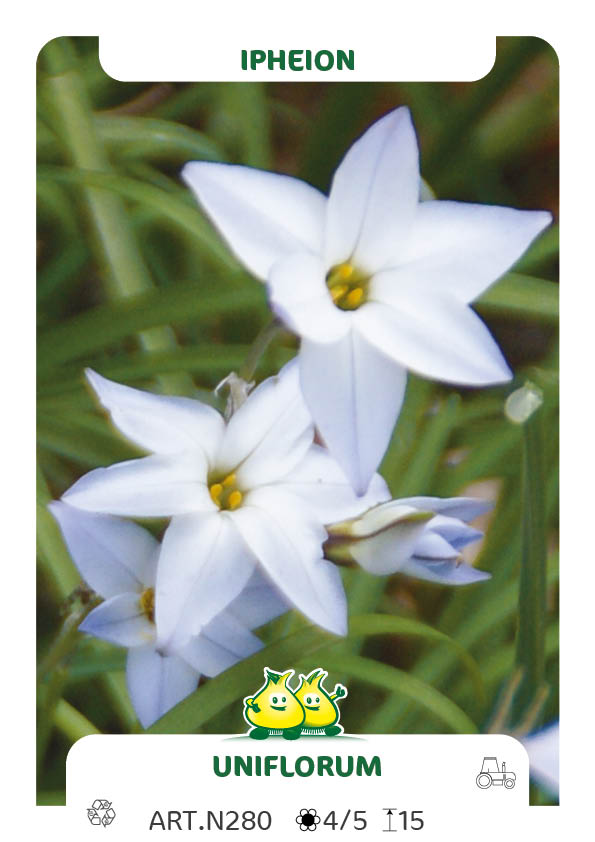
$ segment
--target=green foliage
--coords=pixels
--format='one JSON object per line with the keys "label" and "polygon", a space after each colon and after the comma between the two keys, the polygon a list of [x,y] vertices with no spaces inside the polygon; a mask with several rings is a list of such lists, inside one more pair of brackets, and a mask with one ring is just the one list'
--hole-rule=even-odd
{"label": "green foliage", "polygon": [[[241,269],[177,178],[181,164],[190,159],[238,162],[295,174],[324,189],[343,152],[371,120],[398,104],[410,104],[420,138],[423,174],[439,197],[556,210],[557,65],[549,47],[537,38],[501,38],[496,66],[486,79],[470,84],[201,84],[129,85],[107,78],[99,66],[94,38],[53,40],[39,58],[39,279],[39,452],[38,495],[40,663],[52,665],[40,678],[38,746],[40,803],[62,803],[65,754],[73,741],[86,733],[139,730],[123,685],[124,652],[74,633],[67,651],[52,649],[62,627],[64,601],[78,584],[78,576],[46,507],[86,470],[136,455],[99,413],[83,383],[82,370],[87,365],[112,378],[158,391],[192,395],[216,403],[212,389],[230,370],[242,367],[255,336],[270,318],[263,287]],[[348,640],[337,640],[291,615],[260,631],[266,648],[205,684],[149,729],[153,732],[234,731],[243,728],[240,701],[266,666],[278,670],[326,665],[333,679],[348,682],[351,705],[343,710],[346,729],[356,732],[475,732],[498,725],[510,732],[531,726],[525,714],[540,698],[533,722],[555,719],[558,709],[557,544],[557,227],[552,227],[507,275],[475,303],[516,371],[515,383],[503,389],[456,390],[410,377],[405,405],[381,468],[395,496],[472,494],[492,499],[496,507],[481,525],[487,532],[474,563],[492,573],[491,581],[453,591],[401,578],[376,578],[356,569],[343,572],[352,614]],[[543,392],[539,435],[510,421],[503,412],[507,395],[530,379]],[[295,340],[280,332],[259,362],[257,380],[274,372],[295,353]],[[523,671],[520,695],[501,711],[517,664]]]}

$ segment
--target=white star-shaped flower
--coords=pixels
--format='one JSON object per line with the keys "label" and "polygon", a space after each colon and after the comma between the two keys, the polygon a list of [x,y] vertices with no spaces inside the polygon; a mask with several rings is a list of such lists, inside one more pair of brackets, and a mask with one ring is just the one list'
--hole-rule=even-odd
{"label": "white star-shaped flower", "polygon": [[[335,566],[323,558],[322,547],[327,535],[323,524],[359,513],[364,505],[327,451],[313,443],[314,428],[299,387],[297,366],[293,361],[278,375],[261,383],[226,423],[215,409],[197,400],[156,395],[114,383],[93,372],[87,372],[91,385],[121,432],[152,455],[89,472],[67,491],[63,499],[71,505],[89,511],[134,517],[173,516],[164,536],[156,582],[156,615],[159,645],[166,650],[195,635],[241,592],[258,565],[292,605],[317,624],[337,634],[346,634],[346,603],[340,576]],[[369,506],[390,497],[385,482],[377,475],[365,500]]]}
{"label": "white star-shaped flower", "polygon": [[176,704],[196,689],[201,675],[212,677],[259,650],[264,644],[249,630],[267,622],[287,610],[289,606],[258,572],[254,573],[241,593],[225,610],[216,616],[196,635],[175,651],[163,655],[157,645],[155,588],[160,546],[150,533],[135,523],[111,516],[86,512],[56,500],[48,506],[59,525],[69,551],[83,579],[104,601],[90,612],[79,627],[81,631],[129,649],[126,668],[127,683],[132,703],[142,725],[148,727]]}
{"label": "white star-shaped flower", "polygon": [[326,444],[360,494],[364,492],[382,458],[402,405],[407,370],[442,381],[476,386],[504,382],[512,375],[487,328],[468,305],[512,266],[551,219],[550,213],[447,201],[421,201],[418,146],[409,110],[402,106],[375,122],[346,154],[335,173],[328,198],[313,187],[294,178],[234,165],[191,161],[181,174],[241,262],[257,277],[267,282],[272,309],[301,338],[300,363],[301,385],[314,420]]}
{"label": "white star-shaped flower", "polygon": [[490,574],[463,563],[460,550],[484,536],[482,532],[467,524],[491,508],[491,503],[468,497],[445,498],[427,497],[413,497],[393,500],[373,507],[358,517],[327,526],[329,538],[325,547],[326,556],[331,560],[354,561],[370,573],[377,575],[400,573],[415,578],[448,585],[463,585],[490,579]]}

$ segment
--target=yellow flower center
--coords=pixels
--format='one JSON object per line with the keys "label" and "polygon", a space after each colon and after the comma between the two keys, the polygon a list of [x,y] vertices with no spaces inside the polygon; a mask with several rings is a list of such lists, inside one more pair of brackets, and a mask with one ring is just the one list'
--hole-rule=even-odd
{"label": "yellow flower center", "polygon": [[140,606],[142,611],[146,615],[150,622],[154,622],[154,588],[147,588],[142,593],[140,597]]}
{"label": "yellow flower center", "polygon": [[240,506],[243,500],[243,494],[237,487],[235,473],[231,473],[221,480],[216,480],[209,485],[209,491],[211,498],[220,510],[235,510]]}
{"label": "yellow flower center", "polygon": [[357,310],[367,299],[369,278],[351,264],[346,262],[332,267],[328,273],[326,279],[328,289],[335,305],[342,310]]}

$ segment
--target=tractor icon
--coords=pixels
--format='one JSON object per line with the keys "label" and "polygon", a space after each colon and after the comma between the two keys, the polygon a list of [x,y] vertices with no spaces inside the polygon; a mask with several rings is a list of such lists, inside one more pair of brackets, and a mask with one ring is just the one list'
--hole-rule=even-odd
{"label": "tractor icon", "polygon": [[481,770],[476,779],[477,786],[481,789],[487,789],[491,786],[503,786],[508,789],[514,788],[516,781],[516,776],[514,772],[510,772],[506,770],[506,763],[502,762],[501,770],[498,765],[498,761],[496,757],[484,757]]}

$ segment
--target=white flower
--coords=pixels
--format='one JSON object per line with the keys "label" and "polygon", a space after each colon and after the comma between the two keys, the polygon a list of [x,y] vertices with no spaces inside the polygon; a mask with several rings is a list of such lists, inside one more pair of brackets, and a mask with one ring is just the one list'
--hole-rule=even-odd
{"label": "white flower", "polygon": [[127,683],[132,703],[142,724],[146,728],[172,707],[196,689],[201,674],[212,677],[259,650],[263,644],[250,630],[287,611],[288,606],[280,596],[258,573],[254,574],[240,595],[196,635],[177,651],[164,655],[158,650],[155,620],[155,584],[160,546],[150,533],[136,524],[119,518],[85,512],[57,500],[49,506],[61,529],[66,545],[84,581],[105,600],[92,610],[80,625],[80,630],[129,649],[126,669]]}
{"label": "white flower", "polygon": [[449,585],[463,585],[488,579],[491,575],[461,561],[460,549],[484,536],[482,532],[471,527],[466,523],[490,509],[490,504],[473,498],[455,498],[413,497],[394,500],[375,506],[356,518],[327,526],[329,537],[324,549],[327,558],[341,562],[355,561],[370,573],[384,575],[398,572],[416,578]]}
{"label": "white flower", "polygon": [[508,380],[511,372],[485,326],[468,305],[515,263],[531,242],[552,221],[549,213],[446,201],[420,201],[418,147],[408,108],[394,110],[372,125],[349,150],[334,174],[329,197],[298,179],[234,165],[191,161],[181,174],[238,258],[255,276],[268,282],[271,306],[288,327],[301,337],[300,368],[303,392],[320,434],[360,494],[365,490],[384,453],[402,404],[407,368],[426,377],[457,384],[486,385]]}
{"label": "white flower", "polygon": [[544,789],[557,796],[559,795],[559,722],[554,722],[538,732],[523,739],[522,742],[529,756],[531,778]]}
{"label": "white flower", "polygon": [[[324,523],[361,512],[362,502],[327,452],[313,443],[313,425],[300,391],[296,364],[290,362],[279,375],[260,384],[227,423],[216,410],[196,400],[155,395],[111,382],[93,372],[87,372],[90,382],[121,433],[154,455],[93,471],[81,478],[63,497],[70,504],[85,510],[133,517],[174,516],[164,536],[156,585],[156,615],[160,646],[177,646],[204,626],[242,591],[258,564],[289,601],[315,623],[337,634],[346,633],[346,603],[340,576],[335,566],[323,558],[322,545],[327,538]],[[385,482],[377,476],[366,499],[369,506],[389,497]]]}

